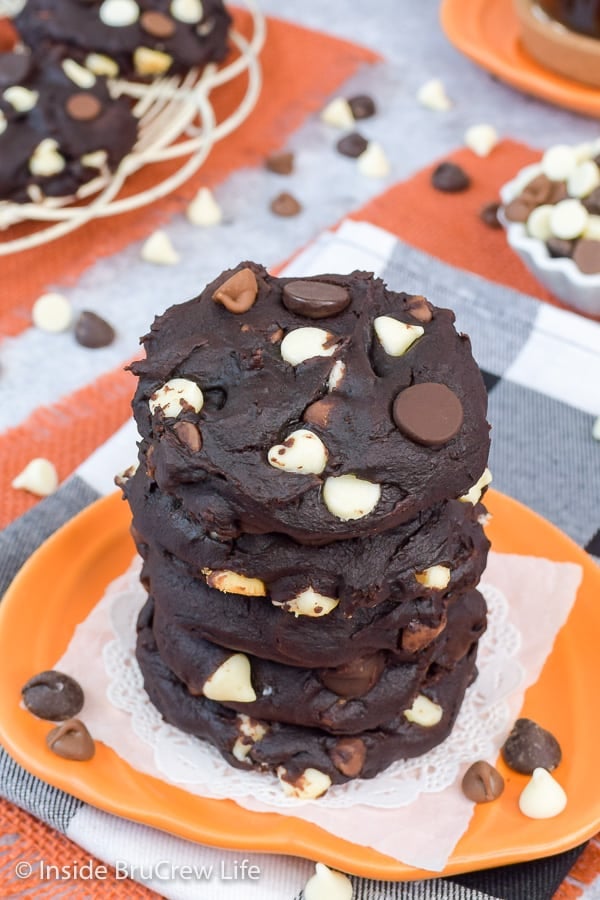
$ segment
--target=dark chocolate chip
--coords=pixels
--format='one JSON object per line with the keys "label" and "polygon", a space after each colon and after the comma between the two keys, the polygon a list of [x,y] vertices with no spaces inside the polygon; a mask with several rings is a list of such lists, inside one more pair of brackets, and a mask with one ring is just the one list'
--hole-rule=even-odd
{"label": "dark chocolate chip", "polygon": [[580,239],[576,243],[572,258],[582,273],[587,274],[595,274],[600,272],[600,240]]}
{"label": "dark chocolate chip", "polygon": [[66,111],[71,118],[78,121],[90,121],[96,118],[100,113],[102,109],[102,105],[99,99],[93,94],[82,92],[73,94],[69,97],[66,103]]}
{"label": "dark chocolate chip", "polygon": [[560,763],[562,756],[560,745],[554,736],[548,731],[530,719],[520,718],[516,722],[501,750],[504,761],[511,769],[524,774],[532,774],[534,769],[540,767],[550,771],[554,770]]}
{"label": "dark chocolate chip", "polygon": [[74,718],[64,722],[50,731],[46,738],[47,745],[52,752],[65,759],[77,761],[86,761],[92,758],[95,752],[95,744],[88,730],[83,722]]}
{"label": "dark chocolate chip", "polygon": [[140,24],[143,30],[150,35],[158,39],[167,39],[173,36],[176,30],[176,26],[174,21],[166,15],[158,11],[148,10],[142,13],[140,20]]}
{"label": "dark chocolate chip", "polygon": [[29,72],[31,65],[31,55],[28,53],[2,53],[0,56],[0,87],[3,88],[15,84],[19,84],[25,80]]}
{"label": "dark chocolate chip", "polygon": [[600,215],[600,187],[597,187],[585,198],[581,201],[588,212],[594,215]]}
{"label": "dark chocolate chip", "polygon": [[76,340],[79,344],[88,348],[95,349],[105,347],[111,344],[115,338],[115,332],[112,326],[102,318],[93,312],[89,311],[82,311],[79,316],[75,324],[74,332]]}
{"label": "dark chocolate chip", "polygon": [[339,739],[335,745],[329,753],[331,759],[335,767],[343,774],[351,778],[357,777],[362,770],[366,757],[366,748],[364,743],[360,738],[348,738]]}
{"label": "dark chocolate chip", "polygon": [[382,653],[375,653],[368,655],[360,656],[350,662],[335,668],[319,669],[319,677],[324,686],[336,694],[343,697],[360,697],[367,693],[379,679],[385,665],[385,659]]}
{"label": "dark chocolate chip", "polygon": [[500,205],[498,202],[490,202],[482,207],[479,214],[480,218],[484,224],[493,229],[501,229],[502,227],[501,223],[498,218],[498,213]]}
{"label": "dark chocolate chip", "polygon": [[436,446],[446,443],[454,437],[460,429],[463,421],[463,410],[462,403],[453,391],[443,384],[428,382],[413,385],[400,392],[394,401],[393,408],[393,419],[400,431],[416,442],[428,446]]}
{"label": "dark chocolate chip", "polygon": [[411,317],[422,323],[427,323],[431,321],[433,316],[431,305],[423,295],[412,295],[407,299],[405,308]]}
{"label": "dark chocolate chip", "polygon": [[444,192],[460,192],[468,189],[471,183],[471,179],[461,167],[451,162],[442,162],[433,171],[431,177],[432,186],[437,190]]}
{"label": "dark chocolate chip", "polygon": [[287,283],[284,287],[282,299],[283,304],[289,311],[310,319],[318,319],[336,316],[346,308],[350,302],[350,296],[348,290],[341,286],[325,282],[300,280]]}
{"label": "dark chocolate chip", "polygon": [[376,106],[374,100],[368,95],[357,95],[347,99],[348,103],[355,119],[358,120],[372,117],[376,112]]}
{"label": "dark chocolate chip", "polygon": [[22,689],[22,698],[27,709],[39,718],[55,721],[63,721],[76,715],[82,708],[84,701],[84,695],[81,687],[75,680],[68,675],[54,670],[48,670],[40,673],[28,680]]}
{"label": "dark chocolate chip", "polygon": [[302,209],[302,207],[298,200],[291,194],[285,192],[280,194],[272,200],[270,207],[271,211],[278,216],[287,217],[292,217],[300,213]]}
{"label": "dark chocolate chip", "polygon": [[353,132],[341,138],[336,144],[336,148],[340,154],[353,158],[358,158],[367,148],[368,142],[359,132]]}
{"label": "dark chocolate chip", "polygon": [[497,799],[502,793],[504,789],[504,779],[497,769],[485,761],[481,760],[472,764],[466,772],[462,780],[462,790],[466,797],[476,803],[486,803]]}
{"label": "dark chocolate chip", "polygon": [[242,314],[246,312],[252,307],[256,300],[258,292],[258,284],[255,273],[247,267],[236,272],[218,287],[213,294],[213,300],[221,304],[230,312],[237,314]]}
{"label": "dark chocolate chip", "polygon": [[197,452],[201,450],[202,446],[202,436],[197,426],[190,422],[184,421],[179,421],[174,426],[174,430],[179,440],[189,448],[193,452]]}
{"label": "dark chocolate chip", "polygon": [[294,169],[294,154],[291,152],[281,152],[267,157],[265,161],[265,167],[271,172],[282,175],[288,175],[292,173]]}
{"label": "dark chocolate chip", "polygon": [[571,240],[568,240],[552,237],[546,243],[550,256],[554,258],[571,257],[573,253],[575,242]]}

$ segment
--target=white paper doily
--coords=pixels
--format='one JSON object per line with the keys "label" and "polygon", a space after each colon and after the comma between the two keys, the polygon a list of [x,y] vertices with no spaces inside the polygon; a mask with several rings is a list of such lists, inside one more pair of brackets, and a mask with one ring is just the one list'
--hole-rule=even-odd
{"label": "white paper doily", "polygon": [[[468,691],[451,735],[440,745],[417,759],[396,762],[374,779],[356,779],[344,785],[334,785],[317,803],[333,808],[343,808],[360,804],[380,808],[397,808],[412,803],[420,794],[439,792],[454,782],[462,765],[475,758],[484,759],[493,754],[494,740],[508,725],[510,712],[506,699],[521,683],[524,671],[516,658],[520,645],[520,636],[516,627],[507,620],[508,604],[503,592],[489,583],[480,586],[489,608],[488,628],[480,642],[478,656],[479,677]],[[221,799],[248,795],[273,807],[296,808],[303,801],[285,796],[276,777],[260,772],[239,770],[230,766],[212,746],[165,723],[144,692],[142,676],[135,657],[135,621],[147,594],[138,582],[139,564],[137,560],[127,573],[113,584],[107,594],[116,639],[104,645],[103,658],[109,680],[108,699],[114,706],[130,714],[133,733],[152,747],[156,766],[170,782],[190,788],[206,797]]]}
{"label": "white paper doily", "polygon": [[[201,70],[193,69],[184,77],[164,77],[148,85],[118,80],[108,82],[113,96],[127,95],[135,99],[134,114],[139,118],[139,134],[135,147],[122,161],[115,172],[101,171],[96,178],[82,186],[73,198],[32,197],[32,202],[21,204],[0,200],[0,231],[23,221],[46,223],[44,227],[31,234],[0,243],[0,256],[25,250],[60,237],[80,227],[92,219],[119,214],[147,205],[172,192],[192,176],[201,166],[215,144],[236,129],[247,117],[255,105],[261,89],[261,73],[258,56],[265,40],[265,21],[254,0],[244,0],[251,15],[253,32],[250,41],[234,29],[230,29],[229,38],[239,54],[235,60],[219,69],[213,62]],[[153,184],[151,188],[123,197],[118,196],[127,179],[142,167],[175,159],[183,161],[174,173]],[[228,117],[219,123],[210,97],[216,88],[239,77],[247,72],[247,85],[243,99]],[[19,0],[0,0],[0,15],[15,14],[20,6]]]}

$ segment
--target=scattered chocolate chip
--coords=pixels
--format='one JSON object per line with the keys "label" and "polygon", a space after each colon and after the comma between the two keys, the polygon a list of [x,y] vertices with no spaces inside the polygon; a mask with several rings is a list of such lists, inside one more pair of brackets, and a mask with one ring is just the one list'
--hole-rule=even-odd
{"label": "scattered chocolate chip", "polygon": [[72,718],[53,728],[48,734],[46,738],[47,745],[52,752],[61,757],[69,760],[84,761],[91,759],[95,752],[95,744],[89,732],[84,723],[76,718]]}
{"label": "scattered chocolate chip", "polygon": [[79,92],[70,96],[66,102],[66,111],[71,118],[78,121],[90,121],[96,118],[100,113],[102,109],[102,105],[99,99],[91,93]]}
{"label": "scattered chocolate chip", "polygon": [[554,258],[571,257],[572,255],[575,243],[573,240],[568,240],[552,237],[546,243],[550,256]]}
{"label": "scattered chocolate chip", "polygon": [[462,790],[466,797],[476,803],[486,803],[497,799],[502,793],[504,789],[504,779],[497,769],[485,761],[481,760],[472,764],[466,772],[462,781]]}
{"label": "scattered chocolate chip", "polygon": [[456,435],[462,426],[463,418],[462,403],[453,391],[443,384],[428,382],[415,384],[402,391],[396,396],[393,406],[393,419],[399,429],[407,436],[418,443],[427,446],[436,446],[446,443]]}
{"label": "scattered chocolate chip", "polygon": [[154,37],[160,39],[167,39],[173,36],[176,30],[176,26],[174,21],[166,15],[160,12],[152,10],[148,10],[143,12],[140,18],[140,25],[145,32]]}
{"label": "scattered chocolate chip", "polygon": [[482,207],[479,214],[480,218],[484,224],[493,229],[501,229],[502,227],[501,223],[498,218],[498,212],[501,205],[497,202],[490,202]]}
{"label": "scattered chocolate chip", "polygon": [[319,677],[324,686],[336,694],[343,697],[360,697],[367,693],[379,679],[385,665],[385,656],[379,652],[367,655],[361,656],[348,663],[332,668],[319,669]]}
{"label": "scattered chocolate chip", "polygon": [[431,305],[423,295],[412,295],[407,299],[405,309],[411,316],[411,317],[422,323],[427,323],[431,321],[433,316]]}
{"label": "scattered chocolate chip", "polygon": [[353,132],[339,139],[336,145],[336,148],[340,154],[353,158],[358,158],[367,148],[368,142],[359,132]]}
{"label": "scattered chocolate chip", "polygon": [[2,53],[0,56],[0,87],[4,88],[11,85],[18,84],[26,80],[31,64],[31,56],[27,53]]}
{"label": "scattered chocolate chip", "polygon": [[255,273],[249,268],[245,268],[236,272],[217,288],[213,295],[213,300],[221,304],[229,311],[235,314],[241,314],[246,312],[254,305],[258,292],[258,285]]}
{"label": "scattered chocolate chip", "polygon": [[587,274],[595,274],[600,272],[600,241],[596,240],[581,239],[577,241],[572,257],[574,261],[582,273]]}
{"label": "scattered chocolate chip", "polygon": [[417,652],[427,646],[442,632],[446,625],[446,618],[444,617],[441,623],[437,626],[427,626],[417,621],[412,621],[403,629],[402,633],[401,646],[403,650],[413,653]]}
{"label": "scattered chocolate chip", "polygon": [[554,736],[548,731],[530,719],[521,718],[516,721],[501,751],[504,761],[511,769],[524,774],[532,774],[535,768],[543,768],[549,771],[554,770],[560,763],[562,756],[560,745]]}
{"label": "scattered chocolate chip", "polygon": [[366,757],[366,748],[364,742],[358,738],[341,738],[335,745],[329,753],[331,759],[336,768],[343,774],[351,778],[358,776],[363,768]]}
{"label": "scattered chocolate chip", "polygon": [[348,103],[355,119],[358,120],[372,117],[376,112],[376,106],[374,100],[368,95],[357,95],[347,99]]}
{"label": "scattered chocolate chip", "polygon": [[338,402],[333,396],[327,396],[319,400],[314,402],[305,408],[303,415],[303,421],[325,428],[328,423],[330,415],[333,409]]}
{"label": "scattered chocolate chip", "polygon": [[471,183],[471,179],[461,167],[451,162],[441,162],[434,170],[431,176],[431,182],[433,187],[437,190],[444,192],[460,192],[468,189]]}
{"label": "scattered chocolate chip", "polygon": [[325,282],[297,280],[286,284],[283,289],[282,303],[291,312],[312,319],[318,319],[336,316],[346,308],[350,302],[350,296],[347,289],[338,285]]}
{"label": "scattered chocolate chip", "polygon": [[287,217],[292,217],[300,213],[302,209],[302,206],[294,196],[285,192],[280,194],[272,200],[270,207],[271,211],[278,216]]}
{"label": "scattered chocolate chip", "polygon": [[197,426],[190,422],[186,421],[180,421],[173,426],[179,440],[189,448],[193,452],[197,452],[201,450],[202,446],[202,436]]}
{"label": "scattered chocolate chip", "polygon": [[84,694],[79,684],[68,675],[54,670],[46,670],[34,676],[26,682],[22,689],[22,698],[27,709],[39,718],[55,721],[63,721],[76,715],[82,708],[84,701]]}
{"label": "scattered chocolate chip", "polygon": [[284,175],[288,175],[292,173],[294,169],[294,154],[291,152],[282,152],[268,156],[265,161],[265,167],[270,171],[276,174]]}
{"label": "scattered chocolate chip", "polygon": [[112,326],[101,317],[90,311],[82,311],[79,316],[75,324],[74,332],[77,342],[84,347],[95,349],[105,347],[111,344],[115,338],[115,332]]}
{"label": "scattered chocolate chip", "polygon": [[509,221],[521,223],[525,223],[535,206],[534,202],[523,198],[524,197],[517,197],[504,207],[504,215]]}
{"label": "scattered chocolate chip", "polygon": [[600,187],[596,187],[586,198],[581,199],[585,208],[593,215],[600,215]]}

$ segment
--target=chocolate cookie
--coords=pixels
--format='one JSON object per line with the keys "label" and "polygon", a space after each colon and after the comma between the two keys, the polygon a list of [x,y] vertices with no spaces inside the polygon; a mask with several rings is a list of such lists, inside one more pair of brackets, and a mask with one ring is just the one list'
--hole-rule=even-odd
{"label": "chocolate cookie", "polygon": [[133,147],[137,137],[137,123],[127,100],[111,98],[105,80],[83,69],[71,57],[60,61],[54,57],[45,59],[41,68],[35,54],[21,53],[0,54],[0,198],[20,202],[28,202],[44,195],[55,197],[74,195],[80,187],[107,169],[112,171]]}
{"label": "chocolate cookie", "polygon": [[179,74],[212,61],[221,61],[227,53],[227,36],[231,19],[221,0],[60,0],[28,0],[26,6],[14,19],[14,24],[22,39],[37,54],[46,54],[51,48],[58,49],[63,56],[73,58],[96,74],[133,79],[148,79],[167,74]]}
{"label": "chocolate cookie", "polygon": [[324,790],[331,783],[343,783],[354,777],[371,778],[397,759],[418,756],[442,741],[450,732],[466,689],[475,676],[475,647],[460,661],[451,673],[427,687],[427,698],[438,712],[437,722],[425,726],[402,716],[395,730],[374,729],[347,736],[337,736],[322,730],[250,718],[203,696],[193,696],[165,664],[158,652],[151,627],[145,623],[138,633],[137,656],[144,678],[144,685],[152,702],[168,722],[213,744],[229,763],[237,767],[272,771],[289,784],[301,786],[308,770],[313,769],[324,776]]}
{"label": "chocolate cookie", "polygon": [[[383,282],[366,273],[299,280],[274,278],[255,263],[243,263],[235,271],[224,273],[195,300],[173,307],[157,320],[144,340],[147,358],[131,365],[139,381],[132,408],[143,439],[139,460],[155,482],[198,521],[214,521],[218,535],[279,532],[311,545],[377,534],[407,522],[432,505],[465,494],[485,470],[489,444],[485,389],[466,337],[455,332],[453,312],[433,307],[422,298],[388,290]],[[391,415],[397,396],[419,384],[444,385],[431,403],[426,427]],[[202,440],[189,441],[178,432],[182,422]],[[453,429],[437,427],[448,420],[450,397]],[[333,294],[345,300],[333,315]]]}
{"label": "chocolate cookie", "polygon": [[[448,569],[447,591],[455,591],[460,587],[471,587],[484,567],[489,543],[478,520],[485,512],[483,505],[452,501],[442,503],[420,513],[412,520],[392,530],[361,539],[351,539],[314,547],[299,544],[282,534],[244,534],[219,541],[211,529],[216,523],[205,523],[205,528],[151,481],[141,468],[122,486],[133,512],[134,533],[141,555],[147,557],[143,545],[162,548],[188,566],[190,574],[212,583],[217,579],[216,573],[225,571],[231,575],[228,593],[244,593],[235,589],[234,574],[245,578],[259,579],[264,585],[263,593],[276,603],[288,603],[308,587],[321,594],[338,599],[344,616],[351,616],[359,606],[372,606],[392,597],[397,604],[423,594],[423,585],[417,576],[438,564]],[[147,575],[163,561],[148,558]]]}

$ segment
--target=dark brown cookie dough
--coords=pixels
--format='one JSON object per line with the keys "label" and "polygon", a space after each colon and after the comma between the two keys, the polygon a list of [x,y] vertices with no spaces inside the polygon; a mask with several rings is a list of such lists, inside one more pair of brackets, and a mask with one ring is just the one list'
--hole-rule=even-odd
{"label": "dark brown cookie dough", "polygon": [[52,56],[45,59],[43,67],[39,67],[35,53],[0,54],[0,198],[20,202],[35,200],[40,194],[54,197],[71,196],[84,184],[95,178],[104,167],[112,171],[133,147],[137,137],[137,122],[126,99],[112,99],[108,91],[105,79],[84,72],[83,87],[72,79],[82,80],[79,66],[71,60],[60,60]]}
{"label": "dark brown cookie dough", "polygon": [[[348,292],[350,303],[336,315],[318,319],[291,311],[283,302],[285,287],[292,279],[277,279],[254,263],[242,263],[235,271],[250,269],[256,276],[257,290],[254,304],[240,316],[212,299],[232,272],[223,273],[195,300],[173,307],[157,320],[144,340],[147,357],[131,366],[139,381],[132,407],[142,436],[141,463],[158,485],[200,521],[214,520],[218,535],[281,532],[302,543],[313,544],[377,534],[406,522],[437,502],[465,494],[485,470],[489,444],[485,389],[467,337],[455,333],[453,312],[426,305],[429,317],[413,315],[411,295],[392,292],[370,274],[357,272],[349,276],[326,275],[304,281],[334,285]],[[426,381],[445,385],[462,407],[462,422],[456,434],[443,443],[414,440],[397,427],[392,415],[394,400],[404,389]],[[163,413],[164,388],[174,378],[202,392],[202,407],[195,401]],[[188,420],[202,436],[201,450],[193,450],[178,435],[174,425]],[[290,470],[286,454],[304,464],[307,430],[318,453],[303,469]],[[318,463],[319,451],[325,458],[323,468]],[[407,335],[411,345],[402,350]]]}
{"label": "dark brown cookie dough", "polygon": [[[403,719],[394,730],[374,729],[347,736],[335,736],[322,730],[263,720],[251,723],[260,725],[259,740],[244,738],[244,722],[241,715],[219,703],[200,696],[193,696],[163,662],[157,650],[151,627],[143,623],[138,635],[137,656],[144,678],[145,688],[152,702],[170,724],[208,741],[215,746],[229,763],[239,768],[276,771],[283,766],[287,780],[298,780],[308,768],[313,768],[329,777],[332,783],[343,783],[354,777],[371,778],[397,759],[419,756],[442,741],[450,732],[466,689],[476,675],[474,647],[451,672],[425,688],[427,697],[441,708],[441,719],[429,727]],[[245,742],[247,751],[244,759],[235,749]]]}
{"label": "dark brown cookie dough", "polygon": [[[203,67],[207,62],[223,60],[227,51],[227,35],[231,20],[221,0],[105,0],[28,0],[26,6],[14,19],[14,24],[22,39],[37,55],[55,47],[65,56],[71,57],[106,75],[137,79],[147,79],[159,75],[184,73],[194,67]],[[100,55],[107,60],[90,60],[90,54]]]}

